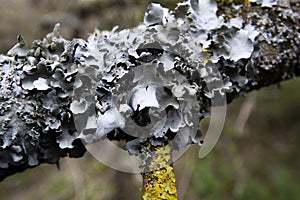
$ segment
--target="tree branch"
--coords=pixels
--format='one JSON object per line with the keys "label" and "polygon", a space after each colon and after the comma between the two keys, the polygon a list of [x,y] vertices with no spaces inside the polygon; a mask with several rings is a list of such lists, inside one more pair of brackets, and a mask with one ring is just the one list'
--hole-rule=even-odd
{"label": "tree branch", "polygon": [[[207,117],[211,106],[210,100],[214,95],[226,93],[228,103],[248,92],[295,77],[300,75],[299,1],[294,1],[284,4],[280,1],[271,3],[253,1],[245,5],[222,1],[217,5],[212,1],[198,1],[192,0],[182,4],[173,12],[154,4],[150,5],[143,24],[129,30],[105,32],[96,31],[87,41],[80,39],[66,40],[59,34],[59,26],[54,27],[54,31],[41,40],[34,41],[31,48],[27,47],[22,37],[18,37],[18,44],[5,55],[0,55],[1,90],[0,95],[0,181],[10,175],[38,165],[42,163],[58,163],[60,157],[82,157],[86,150],[83,143],[91,143],[106,136],[110,139],[133,141],[138,138],[128,135],[120,130],[121,122],[116,119],[109,124],[104,124],[91,134],[87,132],[96,128],[85,121],[76,120],[86,116],[94,116],[101,125],[101,115],[107,119],[107,111],[112,111],[111,107],[105,108],[103,99],[108,98],[122,76],[137,67],[149,64],[158,68],[163,65],[165,71],[174,70],[181,73],[197,91],[196,95],[200,108],[200,118]],[[145,123],[144,113],[136,113],[138,123]],[[149,139],[151,144],[157,143],[158,137],[154,135]],[[193,135],[187,135],[189,141],[198,142]],[[207,85],[215,83],[215,88],[209,90]],[[170,139],[174,134],[168,132],[164,136]],[[96,97],[96,103],[88,101],[90,97]],[[144,146],[143,140],[138,140],[138,146]],[[127,147],[130,152],[139,150]],[[89,93],[92,87],[97,93]]]}

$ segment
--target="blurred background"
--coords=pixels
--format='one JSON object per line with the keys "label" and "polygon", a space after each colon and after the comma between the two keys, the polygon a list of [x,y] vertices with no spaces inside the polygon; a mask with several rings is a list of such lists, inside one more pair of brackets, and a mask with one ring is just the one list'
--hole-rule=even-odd
{"label": "blurred background", "polygon": [[[175,164],[179,197],[180,200],[196,200],[235,199],[239,200],[256,199],[295,200],[300,199],[300,110],[299,104],[300,98],[300,79],[296,79],[251,93],[244,98],[235,101],[229,105],[225,127],[219,141],[211,153],[205,158],[200,160],[198,157],[199,147],[191,147]],[[51,31],[55,23],[60,22],[63,36],[68,39],[75,37],[86,38],[96,27],[101,30],[110,29],[117,25],[122,29],[134,26],[141,22],[150,0],[29,0],[0,0],[0,53],[4,54],[16,43],[18,34],[23,34],[29,46],[34,39],[42,38]],[[17,200],[21,199],[28,200],[36,199],[53,200],[67,200],[71,199],[80,200],[132,200],[141,198],[141,188],[142,181],[139,174],[130,174],[119,172],[109,168],[102,164],[87,153],[82,159],[61,159],[59,170],[55,165],[43,165],[9,177],[0,183],[0,199]],[[167,7],[174,8],[177,1],[173,0],[155,0]],[[208,120],[201,125],[205,130]]]}

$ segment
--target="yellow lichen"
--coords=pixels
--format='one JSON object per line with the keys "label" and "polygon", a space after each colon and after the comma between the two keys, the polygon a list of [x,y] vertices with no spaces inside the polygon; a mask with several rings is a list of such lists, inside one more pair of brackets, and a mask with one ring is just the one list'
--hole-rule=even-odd
{"label": "yellow lichen", "polygon": [[208,63],[210,61],[213,51],[213,49],[209,48],[202,48],[202,52],[206,53],[208,54],[204,55],[203,62],[204,60],[204,64]]}
{"label": "yellow lichen", "polygon": [[205,56],[204,59],[204,64],[207,64],[210,60],[211,56]]}
{"label": "yellow lichen", "polygon": [[213,53],[213,49],[209,48],[202,48],[202,51],[205,52],[209,53]]}
{"label": "yellow lichen", "polygon": [[143,186],[143,200],[177,200],[176,180],[173,167],[170,162],[171,161],[170,150],[170,146],[162,146],[164,147],[159,147],[155,149],[155,153],[149,163],[148,162],[149,171],[143,173],[143,177],[144,181]]}

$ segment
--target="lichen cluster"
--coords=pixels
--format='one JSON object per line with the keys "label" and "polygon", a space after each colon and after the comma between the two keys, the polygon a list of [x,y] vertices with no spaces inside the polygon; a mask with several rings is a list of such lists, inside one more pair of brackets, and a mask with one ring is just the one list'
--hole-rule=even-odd
{"label": "lichen cluster", "polygon": [[[227,98],[228,102],[250,90],[290,78],[295,75],[295,67],[298,61],[300,39],[298,23],[299,15],[290,6],[279,1],[249,1],[246,5],[233,3],[221,7],[213,0],[190,0],[178,4],[177,8],[172,11],[152,2],[143,22],[135,28],[118,31],[116,27],[113,31],[96,31],[86,40],[80,39],[66,40],[59,34],[59,25],[55,26],[54,31],[41,40],[34,41],[31,48],[27,47],[21,36],[17,44],[5,55],[0,55],[1,88],[0,93],[0,150],[0,168],[7,169],[14,165],[33,166],[43,162],[56,163],[61,156],[81,156],[85,150],[82,143],[91,143],[100,139],[125,140],[127,144],[124,148],[133,154],[143,154],[143,148],[149,144],[157,147],[164,146],[178,136],[174,146],[183,148],[192,143],[202,144],[197,132],[197,120],[210,116],[210,106],[220,105],[223,101],[211,101],[216,97]],[[126,125],[129,118],[142,127],[152,122],[149,114],[164,113],[169,117],[169,121],[159,124],[157,131],[142,136],[127,132]],[[139,81],[135,84],[131,75],[141,76],[152,79],[147,83]],[[162,75],[159,79],[148,75],[158,71]],[[147,66],[148,73],[133,71]],[[166,103],[163,96],[173,100]],[[155,85],[156,80],[162,80],[159,85]],[[275,73],[277,77],[269,77]],[[121,99],[113,99],[116,95]],[[196,101],[191,101],[193,95]],[[193,109],[197,111],[196,118]]]}
{"label": "lichen cluster", "polygon": [[[57,25],[52,33],[48,35],[42,40],[37,40],[33,42],[32,48],[27,47],[23,38],[19,36],[17,44],[5,55],[0,55],[1,77],[1,88],[0,92],[1,106],[1,119],[0,136],[1,154],[0,158],[1,162],[1,168],[7,168],[16,165],[33,167],[41,162],[56,163],[61,156],[81,156],[84,152],[84,148],[79,141],[73,143],[77,150],[61,149],[57,146],[57,140],[63,132],[67,132],[71,135],[75,130],[72,118],[72,114],[69,109],[73,90],[73,80],[78,68],[72,59],[72,51],[74,42],[68,41],[62,38],[59,33],[59,26]],[[17,169],[22,170],[22,166]]]}
{"label": "lichen cluster", "polygon": [[[232,89],[227,95],[228,103],[237,97],[242,96],[249,91],[273,84],[281,80],[285,80],[295,77],[295,66],[299,66],[299,62],[298,57],[300,40],[299,27],[299,13],[295,9],[295,3],[288,1],[270,1],[266,0],[260,1],[252,0],[248,6],[238,5],[225,6],[220,2],[218,13],[224,16],[225,20],[230,21],[237,18],[244,19],[240,22],[240,26],[251,32],[249,37],[254,46],[250,59],[242,59],[234,62],[224,59],[219,60],[218,65],[221,72],[229,75],[232,83]],[[228,30],[221,29],[222,34],[228,34]],[[284,71],[288,73],[279,73]]]}

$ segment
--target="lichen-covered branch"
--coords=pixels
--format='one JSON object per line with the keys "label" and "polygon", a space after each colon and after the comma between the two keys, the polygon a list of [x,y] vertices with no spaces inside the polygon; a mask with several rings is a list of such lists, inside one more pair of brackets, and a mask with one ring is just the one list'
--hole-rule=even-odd
{"label": "lichen-covered branch", "polygon": [[[55,26],[54,31],[41,40],[34,41],[31,47],[27,47],[23,38],[19,36],[17,45],[5,55],[0,55],[0,122],[0,180],[10,175],[38,165],[42,163],[58,163],[60,157],[81,157],[85,152],[84,144],[104,139],[126,141],[126,150],[133,154],[139,155],[144,147],[151,144],[153,149],[162,146],[164,141],[174,140],[174,147],[183,148],[192,143],[201,144],[201,139],[194,129],[196,120],[209,116],[210,107],[221,102],[210,103],[212,97],[226,94],[228,103],[250,91],[293,78],[300,75],[299,2],[256,0],[238,2],[232,1],[190,0],[182,3],[173,11],[156,4],[151,4],[142,24],[129,30],[96,31],[87,41],[80,39],[66,40],[59,34],[59,25]],[[129,134],[126,130],[131,127],[150,127],[148,134]],[[165,120],[152,124],[151,115],[155,116],[165,111]],[[197,109],[197,118],[188,109]],[[121,89],[123,85],[133,86],[129,88]],[[133,123],[128,125],[128,119],[132,119]],[[115,95],[120,96],[120,101],[115,99]]]}

